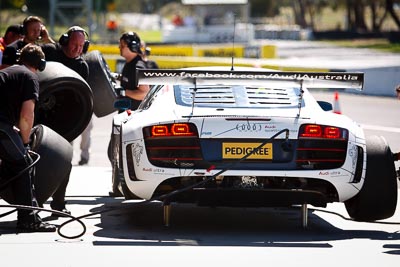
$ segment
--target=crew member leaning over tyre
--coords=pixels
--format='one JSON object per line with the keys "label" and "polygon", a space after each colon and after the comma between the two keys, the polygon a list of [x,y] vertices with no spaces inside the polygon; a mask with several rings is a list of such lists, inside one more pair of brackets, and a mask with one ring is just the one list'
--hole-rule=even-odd
{"label": "crew member leaning over tyre", "polygon": [[[44,53],[45,53],[47,61],[53,61],[61,63],[78,73],[83,79],[87,80],[89,73],[89,68],[87,62],[83,59],[82,55],[87,52],[89,45],[89,41],[87,40],[88,34],[84,29],[78,26],[73,26],[68,29],[66,33],[62,34],[58,43],[54,43],[41,45]],[[90,136],[91,129],[93,128],[92,120],[90,120],[89,124],[81,135],[81,143],[80,147],[82,151],[80,165],[86,164],[89,160]],[[65,180],[52,197],[57,200],[52,207],[53,209],[68,213],[70,214],[70,211],[66,209],[64,200],[67,186],[69,181],[69,174],[65,179]],[[58,216],[60,215],[54,214],[52,216]]]}
{"label": "crew member leaning over tyre", "polygon": [[[46,64],[45,57],[40,47],[33,44],[29,44],[22,48],[19,60],[20,65],[14,65],[0,71],[0,152],[2,184],[8,179],[9,184],[14,192],[15,198],[13,204],[29,206],[36,206],[37,204],[34,199],[34,192],[32,186],[34,172],[30,171],[28,167],[32,163],[28,153],[30,140],[30,136],[34,120],[34,111],[35,105],[39,98],[39,82],[36,73],[38,70],[43,71]],[[27,210],[19,209],[17,217],[17,229],[25,231],[52,232],[56,230],[55,226],[43,222],[39,216],[31,211]],[[19,172],[22,172],[19,178],[15,178]]]}

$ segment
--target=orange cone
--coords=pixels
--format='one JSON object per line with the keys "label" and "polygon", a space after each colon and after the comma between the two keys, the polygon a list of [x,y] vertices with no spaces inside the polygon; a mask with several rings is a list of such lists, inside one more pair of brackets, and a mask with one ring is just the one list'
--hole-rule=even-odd
{"label": "orange cone", "polygon": [[334,113],[338,114],[342,114],[341,111],[339,103],[339,95],[337,91],[336,90],[334,97],[333,112]]}

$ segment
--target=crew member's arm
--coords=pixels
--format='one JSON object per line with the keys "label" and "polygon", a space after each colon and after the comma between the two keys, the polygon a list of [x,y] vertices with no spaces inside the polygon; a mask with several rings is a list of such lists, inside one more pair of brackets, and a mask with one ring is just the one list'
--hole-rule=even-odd
{"label": "crew member's arm", "polygon": [[22,107],[21,109],[19,123],[18,127],[20,130],[20,134],[22,138],[24,144],[25,144],[29,143],[30,139],[29,139],[34,120],[34,115],[35,101],[33,100],[27,100],[22,103]]}
{"label": "crew member's arm", "polygon": [[41,32],[42,41],[45,43],[51,43],[55,44],[56,42],[51,38],[47,29],[44,25],[42,25]]}
{"label": "crew member's arm", "polygon": [[136,88],[138,88],[138,90],[125,90],[125,95],[133,99],[138,100],[140,101],[144,99],[149,90],[149,86],[147,85],[140,85]]}

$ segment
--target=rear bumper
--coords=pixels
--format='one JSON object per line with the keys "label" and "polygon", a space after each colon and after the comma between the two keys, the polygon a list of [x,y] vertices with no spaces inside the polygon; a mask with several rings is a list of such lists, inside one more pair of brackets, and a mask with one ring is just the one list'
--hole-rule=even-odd
{"label": "rear bumper", "polygon": [[240,207],[283,207],[295,205],[310,204],[317,207],[326,207],[327,203],[329,202],[326,196],[320,192],[311,190],[297,190],[275,189],[258,189],[254,190],[238,189],[196,188],[195,188],[194,189],[181,195],[177,195],[168,200],[171,202],[192,202],[196,203],[200,206],[217,206]]}

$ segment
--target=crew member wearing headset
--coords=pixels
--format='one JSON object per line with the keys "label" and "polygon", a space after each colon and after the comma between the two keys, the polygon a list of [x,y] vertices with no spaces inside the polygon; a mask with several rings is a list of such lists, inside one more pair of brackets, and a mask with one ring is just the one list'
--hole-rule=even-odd
{"label": "crew member wearing headset", "polygon": [[141,41],[139,37],[136,33],[132,32],[125,32],[120,38],[119,44],[120,54],[126,61],[121,73],[121,86],[125,91],[126,96],[132,99],[132,104],[131,109],[136,110],[143,99],[149,90],[149,85],[142,85],[136,86],[136,69],[146,69],[147,67],[145,62],[143,61],[142,56]]}
{"label": "crew member wearing headset", "polygon": [[25,18],[22,25],[20,31],[23,36],[23,39],[14,42],[8,45],[3,52],[2,65],[0,69],[15,64],[17,61],[19,52],[24,46],[28,44],[49,43],[55,43],[55,41],[50,37],[48,32],[46,28],[43,24],[41,19],[36,16],[29,16]]}
{"label": "crew member wearing headset", "polygon": [[[59,62],[77,72],[83,79],[87,80],[89,73],[89,68],[87,62],[83,59],[82,54],[86,53],[88,49],[89,43],[87,39],[88,35],[84,29],[78,26],[72,26],[60,38],[58,43],[55,44],[51,43],[42,45],[42,49],[45,54],[47,61],[52,61]],[[67,186],[69,181],[69,174],[64,180],[62,184],[52,196],[53,200],[51,204],[52,209],[58,210],[70,214],[70,211],[65,208],[65,195]],[[79,165],[87,164],[89,159],[90,137],[90,132],[93,127],[92,120],[91,120],[81,136],[81,158]],[[53,213],[52,216],[59,216],[61,215]]]}
{"label": "crew member wearing headset", "polygon": [[[33,125],[35,104],[39,98],[39,82],[36,72],[44,70],[46,62],[44,54],[39,46],[32,44],[27,44],[21,51],[19,62],[22,65],[13,65],[0,71],[0,145],[1,175],[3,180],[11,179],[22,172],[21,176],[9,182],[15,197],[13,204],[29,206],[34,206],[38,204],[34,201],[34,193],[32,187],[33,177],[33,172],[29,171],[29,166],[31,162],[28,150],[30,139],[30,135]],[[55,226],[44,222],[41,219],[36,213],[29,210],[22,209],[18,209],[17,222],[17,229],[25,231],[52,232],[56,230]]]}
{"label": "crew member wearing headset", "polygon": [[73,70],[77,72],[83,79],[87,80],[89,73],[89,68],[87,62],[83,59],[82,55],[86,53],[88,49],[90,43],[87,39],[88,35],[86,31],[82,28],[78,26],[73,26],[68,29],[66,33],[62,34],[60,38],[58,43],[51,43],[42,45],[43,52],[45,53],[46,59],[48,61],[54,61],[59,62],[63,64]]}
{"label": "crew member wearing headset", "polygon": [[[141,102],[149,91],[149,85],[136,85],[136,69],[146,69],[146,63],[143,61],[142,56],[141,41],[139,36],[134,32],[127,32],[122,34],[119,41],[119,45],[120,55],[125,58],[126,61],[121,73],[120,80],[120,84],[125,92],[125,96],[132,99],[131,110],[136,110]],[[108,192],[110,196],[122,196],[118,189],[119,181],[112,181],[112,191]],[[108,148],[108,157],[112,163],[112,154],[113,147],[111,139]]]}

